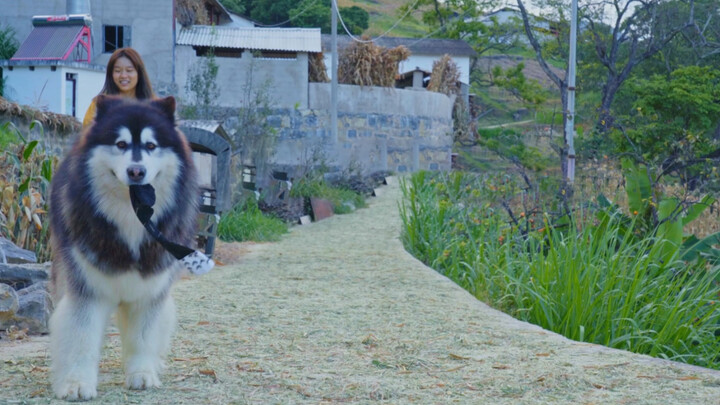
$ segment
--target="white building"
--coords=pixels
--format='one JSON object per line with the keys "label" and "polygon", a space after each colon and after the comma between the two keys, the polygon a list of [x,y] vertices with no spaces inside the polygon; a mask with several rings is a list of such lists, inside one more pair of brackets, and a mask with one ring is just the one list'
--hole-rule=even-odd
{"label": "white building", "polygon": [[[376,45],[387,48],[394,48],[401,45],[405,46],[409,49],[411,54],[407,60],[400,62],[398,69],[398,74],[409,72],[417,69],[425,71],[432,71],[433,63],[441,59],[447,53],[458,67],[460,72],[459,82],[469,85],[471,59],[476,57],[476,52],[468,43],[462,40],[425,38],[421,39],[416,38],[382,37],[374,40]],[[328,70],[328,76],[332,78],[331,65],[331,48],[332,35],[322,34],[322,45],[325,64]],[[339,53],[351,43],[352,39],[345,35],[337,35]]]}
{"label": "white building", "polygon": [[93,97],[101,90],[105,77],[105,67],[90,63],[91,51],[90,19],[85,15],[67,15],[63,16],[39,16],[32,19],[33,29],[19,48],[11,60],[0,62],[3,69],[5,98],[23,105],[28,105],[44,110],[76,117],[81,120]]}
{"label": "white building", "polygon": [[[199,16],[172,0],[161,1],[129,0],[122,2],[111,0],[24,0],[7,5],[5,12],[0,12],[0,25],[14,27],[22,46],[10,61],[0,61],[0,74],[7,78],[5,96],[12,101],[50,111],[76,116],[81,120],[90,101],[103,88],[105,67],[112,52],[121,47],[132,47],[141,55],[155,92],[161,95],[174,94],[183,102],[192,102],[192,95],[185,89],[193,67],[199,64],[210,47],[214,48],[217,63],[220,67],[217,80],[221,91],[216,104],[226,107],[239,107],[247,96],[245,89],[246,74],[254,69],[253,82],[260,85],[271,82],[277,96],[273,98],[279,106],[307,105],[308,52],[320,52],[320,30],[292,28],[255,28],[252,21],[230,13],[216,0],[196,0],[206,15]],[[208,22],[213,25],[194,25],[192,21]]]}

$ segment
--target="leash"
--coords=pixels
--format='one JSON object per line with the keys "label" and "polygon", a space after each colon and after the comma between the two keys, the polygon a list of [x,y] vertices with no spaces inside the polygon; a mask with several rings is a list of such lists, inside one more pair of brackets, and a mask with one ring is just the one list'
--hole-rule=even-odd
{"label": "leash", "polygon": [[138,218],[145,228],[155,240],[163,246],[169,253],[182,262],[187,269],[192,273],[198,275],[204,274],[210,271],[214,266],[214,261],[201,252],[182,245],[177,244],[170,241],[163,235],[154,223],[150,220],[154,212],[153,206],[156,200],[155,191],[152,185],[147,184],[145,185],[130,185],[129,188],[131,203]]}

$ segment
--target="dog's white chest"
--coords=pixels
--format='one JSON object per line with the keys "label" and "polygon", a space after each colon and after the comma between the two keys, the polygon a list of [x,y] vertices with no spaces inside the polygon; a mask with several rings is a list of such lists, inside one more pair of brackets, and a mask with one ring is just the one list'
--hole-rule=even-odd
{"label": "dog's white chest", "polygon": [[91,263],[78,249],[73,249],[73,255],[86,281],[95,294],[104,300],[115,303],[126,302],[135,302],[153,299],[168,289],[176,269],[171,268],[149,277],[142,277],[138,271],[128,271],[115,275],[107,275]]}

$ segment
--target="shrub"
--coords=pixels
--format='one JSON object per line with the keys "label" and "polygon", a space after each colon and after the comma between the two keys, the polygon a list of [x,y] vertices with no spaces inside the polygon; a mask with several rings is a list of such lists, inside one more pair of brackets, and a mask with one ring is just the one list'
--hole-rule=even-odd
{"label": "shrub", "polygon": [[294,183],[290,193],[290,197],[298,197],[306,199],[315,198],[321,198],[329,200],[332,204],[334,214],[344,214],[352,212],[353,208],[361,208],[366,206],[366,204],[364,196],[348,188],[331,186],[318,175],[307,175]]}
{"label": "shrub", "polygon": [[243,203],[237,205],[227,213],[223,215],[218,225],[217,236],[224,241],[278,241],[282,235],[288,232],[288,227],[286,223],[279,219],[264,215],[258,207],[257,201],[251,197],[246,199]]}

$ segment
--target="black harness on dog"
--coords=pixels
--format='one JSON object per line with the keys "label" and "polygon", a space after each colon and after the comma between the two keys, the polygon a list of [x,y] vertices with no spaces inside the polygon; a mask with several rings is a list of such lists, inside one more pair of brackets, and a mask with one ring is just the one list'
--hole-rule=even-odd
{"label": "black harness on dog", "polygon": [[154,223],[150,220],[154,212],[153,206],[156,200],[155,191],[152,185],[147,184],[145,185],[130,185],[129,190],[131,202],[136,215],[145,228],[155,240],[159,243],[171,254],[176,258],[184,263],[187,269],[194,274],[203,274],[211,270],[214,265],[213,261],[202,253],[185,246],[174,243],[168,240],[160,231]]}

